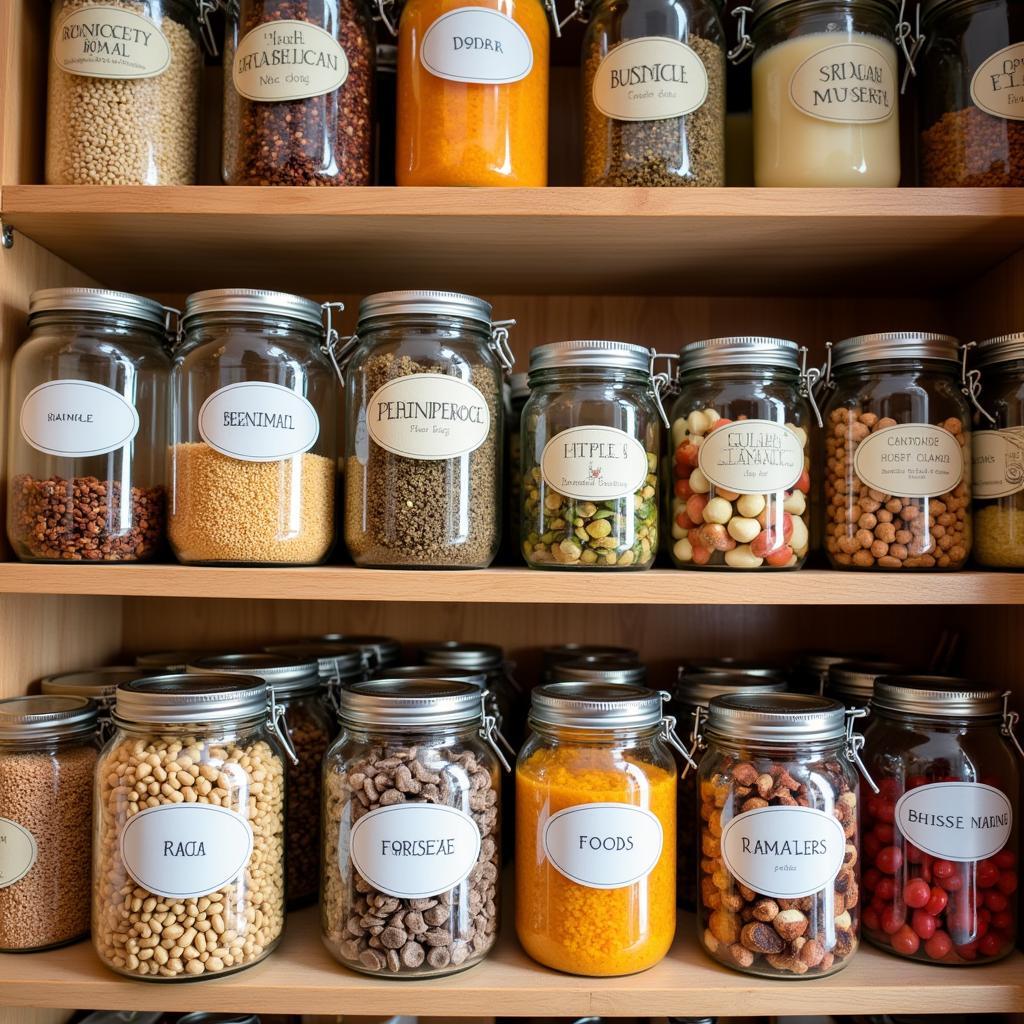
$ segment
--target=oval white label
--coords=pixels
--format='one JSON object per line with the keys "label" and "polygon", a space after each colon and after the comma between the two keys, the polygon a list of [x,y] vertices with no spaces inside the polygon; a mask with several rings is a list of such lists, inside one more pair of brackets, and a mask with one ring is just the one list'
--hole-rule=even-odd
{"label": "oval white label", "polygon": [[23,402],[20,415],[20,427],[23,438],[33,447],[47,454],[62,457],[78,458],[106,454],[121,448],[134,439],[140,427],[139,415],[133,404],[118,392],[104,385],[87,381],[60,379],[39,385],[30,391]]}
{"label": "oval white label", "polygon": [[437,18],[424,33],[420,51],[420,62],[432,75],[455,82],[485,84],[509,84],[525,79],[533,68],[534,55],[529,37],[515,21],[498,11],[487,8],[467,6],[450,11]]}
{"label": "oval white label", "polygon": [[885,122],[895,114],[898,95],[894,48],[889,53],[879,45],[859,42],[826,46],[801,63],[792,74],[789,91],[792,103],[803,112],[817,119],[835,123],[864,124]]}
{"label": "oval white label", "polygon": [[156,895],[174,899],[193,899],[208,895],[239,879],[252,854],[254,837],[249,821],[237,812],[215,805],[182,803],[148,808],[129,818],[122,828],[120,836],[120,852],[125,868],[136,883]]}
{"label": "oval white label", "polygon": [[600,889],[616,889],[631,885],[643,879],[655,868],[661,856],[664,838],[661,821],[648,810],[626,804],[611,802],[584,804],[561,810],[550,817],[544,825],[542,841],[546,857],[562,875],[583,886]]}
{"label": "oval white label", "polygon": [[237,92],[249,100],[260,102],[279,102],[311,98],[335,91],[343,85],[349,75],[349,64],[346,53],[332,35],[320,27],[305,21],[282,19],[264,23],[249,31],[238,43],[232,66],[232,81]]}
{"label": "oval white label", "polygon": [[977,70],[971,81],[971,97],[976,106],[992,116],[1012,120],[1024,120],[1024,42],[1018,42],[992,54]]}
{"label": "oval white label", "polygon": [[975,498],[985,500],[1009,496],[1024,491],[1024,426],[994,430],[980,430],[972,433],[972,489]]}
{"label": "oval white label", "polygon": [[32,833],[18,822],[0,817],[0,889],[13,885],[25,877],[35,864],[38,852],[36,841]]}
{"label": "oval white label", "polygon": [[56,65],[66,72],[81,76],[114,79],[140,79],[158,76],[169,66],[171,58],[169,43],[159,27],[148,18],[117,6],[85,4],[71,9],[60,18],[53,32],[53,59]]}
{"label": "oval white label", "polygon": [[842,826],[833,815],[811,808],[784,806],[771,806],[742,813],[732,818],[724,825],[721,838],[722,858],[727,868],[738,881],[764,896],[789,899],[813,895],[831,884],[840,872],[845,858],[845,839]]}
{"label": "oval white label", "polygon": [[875,431],[861,442],[854,453],[854,472],[859,479],[870,487],[886,494],[902,497],[938,497],[951,491],[963,480],[965,452],[955,436],[943,428],[922,424],[900,424]]}
{"label": "oval white label", "polygon": [[695,51],[682,42],[662,37],[644,37],[630,40],[614,48],[602,60],[594,76],[591,93],[594,106],[608,118],[626,121],[660,120],[684,116],[698,109],[707,99],[709,86],[707,70]]}
{"label": "oval white label", "polygon": [[895,818],[898,829],[908,841],[929,855],[957,862],[971,862],[993,856],[1005,847],[1012,829],[1013,811],[1011,802],[1001,791],[984,784],[955,782],[924,785],[907,791],[896,803]]}
{"label": "oval white label", "polygon": [[265,382],[240,382],[220,388],[207,398],[200,409],[198,420],[199,434],[208,445],[226,456],[243,461],[264,462],[277,461],[302,454],[313,448],[319,434],[319,419],[311,403],[303,396],[284,386]]}
{"label": "oval white label", "polygon": [[698,454],[699,468],[713,485],[742,494],[763,494],[788,490],[796,484],[804,470],[804,450],[797,436],[785,426],[765,420],[742,420],[720,427],[707,434]]}
{"label": "oval white label", "polygon": [[[352,826],[347,852],[356,871],[378,891],[400,899],[429,898],[451,890],[465,881],[477,863],[481,847],[480,831],[472,817],[457,808],[429,803],[404,803],[375,809],[364,815]],[[339,841],[340,863],[346,863],[344,843]]]}
{"label": "oval white label", "polygon": [[631,435],[616,428],[597,426],[580,426],[560,432],[546,444],[541,457],[541,473],[546,484],[564,496],[577,500],[604,501],[631,495],[643,487],[648,473],[647,455],[643,445]]}
{"label": "oval white label", "polygon": [[415,460],[439,460],[459,457],[476,450],[487,438],[490,428],[490,411],[484,396],[474,385],[450,375],[433,373],[420,373],[394,379],[381,386],[371,397],[366,411],[366,427],[370,437],[377,445],[394,454]]}

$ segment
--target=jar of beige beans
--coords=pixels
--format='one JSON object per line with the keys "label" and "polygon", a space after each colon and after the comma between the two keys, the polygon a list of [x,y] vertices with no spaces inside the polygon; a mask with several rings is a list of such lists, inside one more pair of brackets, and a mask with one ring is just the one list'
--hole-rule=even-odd
{"label": "jar of beige beans", "polygon": [[96,774],[92,931],[94,944],[101,960],[118,973],[158,981],[192,980],[233,972],[263,960],[276,946],[284,928],[284,765],[275,718],[269,714],[268,687],[257,677],[197,674],[157,676],[120,685],[115,712],[116,733],[101,754]]}
{"label": "jar of beige beans", "polygon": [[850,338],[830,348],[825,415],[825,547],[834,567],[893,570],[962,568],[971,550],[971,454],[970,413],[958,342],[949,336],[917,332],[896,332]]}

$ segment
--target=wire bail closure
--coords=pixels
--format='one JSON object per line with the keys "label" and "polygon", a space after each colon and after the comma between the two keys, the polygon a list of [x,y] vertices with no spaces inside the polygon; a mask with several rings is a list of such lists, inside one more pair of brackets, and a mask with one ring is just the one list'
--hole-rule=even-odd
{"label": "wire bail closure", "polygon": [[321,307],[325,320],[325,331],[324,340],[321,350],[330,360],[343,389],[345,385],[343,369],[358,341],[358,336],[354,334],[341,339],[339,333],[332,323],[332,312],[341,313],[345,308],[342,302],[324,302]]}
{"label": "wire bail closure", "polygon": [[815,397],[814,391],[822,377],[823,371],[816,367],[808,367],[807,362],[809,353],[807,346],[800,346],[801,361],[800,378],[801,383],[800,392],[801,396],[807,399],[814,413],[819,429],[824,426],[823,419]]}
{"label": "wire bail closure", "polygon": [[492,322],[490,346],[497,356],[506,376],[510,375],[515,363],[515,358],[509,343],[510,329],[516,325],[517,321],[513,319],[497,321]]}
{"label": "wire bail closure", "polygon": [[[654,399],[660,417],[665,427],[670,429],[671,425],[663,403],[663,395],[670,396],[674,393],[674,386],[675,376],[671,372],[672,363],[679,361],[679,355],[668,353],[659,353],[652,347],[649,351],[649,371]],[[667,371],[656,372],[655,366],[658,359],[663,359],[667,361],[668,367]]]}
{"label": "wire bail closure", "polygon": [[921,4],[917,2],[914,26],[907,19],[907,0],[901,0],[900,7],[896,28],[896,42],[906,61],[906,67],[901,81],[900,94],[904,94],[911,78],[916,78],[917,73],[915,62],[926,41],[926,37],[921,30]]}
{"label": "wire bail closure", "polygon": [[[663,715],[661,722],[661,736],[668,744],[682,756],[686,763],[682,775],[683,779],[690,768],[697,769],[697,764],[692,758],[690,753],[679,737],[677,730],[677,719],[672,715]],[[658,691],[663,704],[668,704],[671,700],[671,695],[666,691]]]}
{"label": "wire bail closure", "polygon": [[977,346],[977,343],[972,341],[961,345],[961,392],[967,397],[978,412],[987,419],[990,424],[995,425],[997,420],[981,405],[979,398],[982,390],[980,370],[976,369],[967,370],[968,352]]}
{"label": "wire bail closure", "polygon": [[732,12],[733,17],[737,19],[737,44],[727,52],[727,58],[733,64],[738,66],[745,62],[752,54],[755,48],[747,27],[747,18],[753,14],[753,6],[737,6]]}
{"label": "wire bail closure", "polygon": [[273,690],[271,688],[268,710],[267,728],[278,737],[287,755],[293,766],[297,766],[300,762],[294,746],[287,723],[285,706],[277,703]]}
{"label": "wire bail closure", "polygon": [[705,717],[704,710],[699,704],[694,707],[692,714],[693,723],[690,732],[690,747],[686,758],[687,764],[684,768],[681,778],[685,780],[690,770],[691,765],[695,771],[698,767],[694,757],[704,749],[704,741],[701,731],[701,725]]}
{"label": "wire bail closure", "polygon": [[860,753],[866,743],[863,734],[853,732],[856,721],[867,717],[871,713],[867,707],[850,708],[846,712],[846,744],[844,753],[848,761],[854,765],[869,785],[873,793],[878,794],[879,788],[873,779],[862,759]]}
{"label": "wire bail closure", "polygon": [[373,19],[382,22],[393,37],[398,37],[398,29],[392,21],[390,13],[395,7],[395,0],[377,0],[377,13]]}
{"label": "wire bail closure", "polygon": [[492,749],[507,773],[512,773],[512,764],[506,756],[507,751],[513,763],[517,758],[517,753],[502,733],[495,716],[488,711],[487,704],[488,695],[486,691],[481,693],[481,701],[482,723],[478,734]]}
{"label": "wire bail closure", "polygon": [[197,17],[200,30],[200,37],[203,44],[210,56],[218,56],[219,50],[209,17],[218,10],[221,5],[217,0],[198,0],[197,7]]}
{"label": "wire bail closure", "polygon": [[1020,756],[1024,760],[1024,749],[1015,730],[1020,720],[1020,714],[1016,711],[1010,709],[1009,702],[1011,695],[1011,691],[1005,691],[1003,695],[1003,709],[1001,730],[1002,734],[1010,740]]}
{"label": "wire bail closure", "polygon": [[556,38],[562,39],[562,29],[575,20],[586,22],[586,0],[573,0],[573,8],[570,14],[563,19],[559,19],[557,8],[557,0],[543,0],[543,5],[550,17]]}

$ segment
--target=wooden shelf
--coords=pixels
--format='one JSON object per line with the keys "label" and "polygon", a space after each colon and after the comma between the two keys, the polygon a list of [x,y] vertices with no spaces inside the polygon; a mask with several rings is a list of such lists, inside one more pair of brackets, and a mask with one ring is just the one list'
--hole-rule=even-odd
{"label": "wooden shelf", "polygon": [[2,221],[111,287],[168,293],[239,283],[320,294],[348,294],[399,287],[455,288],[486,293],[741,294],[809,294],[875,290],[889,293],[965,284],[1024,247],[1024,189],[935,190],[917,189],[522,189],[115,187],[11,185],[0,192]]}

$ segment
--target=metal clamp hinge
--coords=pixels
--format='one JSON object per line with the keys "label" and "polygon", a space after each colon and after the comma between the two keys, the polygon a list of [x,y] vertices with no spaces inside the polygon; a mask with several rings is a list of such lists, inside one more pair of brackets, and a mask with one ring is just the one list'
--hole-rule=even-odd
{"label": "metal clamp hinge", "polygon": [[345,309],[344,304],[340,302],[327,302],[320,305],[324,316],[324,339],[321,350],[330,360],[342,387],[345,385],[343,369],[358,341],[357,335],[351,335],[342,340],[337,329],[333,326],[332,317],[334,312],[340,313]]}
{"label": "metal clamp hinge", "polygon": [[393,37],[398,37],[398,29],[392,20],[391,13],[394,9],[396,5],[394,0],[377,0],[377,14],[373,19],[383,23]]}
{"label": "metal clamp hinge", "polygon": [[981,405],[979,396],[982,390],[980,370],[974,369],[968,370],[967,365],[969,351],[976,347],[977,343],[972,341],[961,345],[961,392],[970,399],[971,403],[980,414],[987,419],[990,424],[995,425],[997,420]]}
{"label": "metal clamp hinge", "polygon": [[6,224],[0,223],[0,243],[4,249],[12,249],[14,244],[14,229],[10,226]]}
{"label": "metal clamp hinge", "polygon": [[822,377],[823,370],[816,367],[808,367],[807,363],[808,355],[808,350],[806,346],[800,346],[801,362],[800,378],[801,382],[801,395],[807,399],[814,413],[819,428],[823,428],[823,419],[814,394],[815,389]]}
{"label": "metal clamp hinge", "polygon": [[209,54],[214,57],[218,56],[219,50],[210,20],[210,16],[217,11],[221,5],[215,0],[198,0],[198,21],[200,29],[200,36],[204,46]]}
{"label": "metal clamp hinge", "polygon": [[284,706],[278,704],[272,691],[270,695],[269,715],[267,724],[269,730],[279,738],[286,753],[293,766],[299,765],[299,760],[288,727],[286,719],[286,710]]}
{"label": "metal clamp hinge", "polygon": [[1001,732],[1010,740],[1020,756],[1024,759],[1024,750],[1015,730],[1020,718],[1019,713],[1009,708],[1009,702],[1011,695],[1010,690],[1003,693],[1003,710]]}
{"label": "metal clamp hinge", "polygon": [[752,54],[755,48],[747,27],[747,18],[752,15],[754,9],[750,6],[738,6],[732,11],[733,17],[737,18],[737,44],[727,52],[727,59],[735,65],[739,65],[746,61]]}
{"label": "metal clamp hinge", "polygon": [[562,38],[562,29],[574,20],[586,22],[586,6],[587,0],[573,0],[573,9],[564,19],[560,19],[557,10],[557,0],[543,0],[543,6],[550,16],[556,38]]}
{"label": "metal clamp hinge", "polygon": [[515,358],[509,343],[510,329],[518,323],[514,318],[509,320],[495,321],[492,325],[490,348],[496,353],[506,375],[510,375],[515,363]]}
{"label": "metal clamp hinge", "polygon": [[[677,730],[677,719],[671,715],[663,715],[661,725],[662,737],[681,755],[685,762],[684,777],[687,769],[692,768],[696,771],[697,765],[690,753],[679,737]],[[660,691],[660,695],[663,704],[668,704],[672,696],[666,691]]]}
{"label": "metal clamp hinge", "polygon": [[480,737],[485,740],[494,752],[506,772],[512,772],[512,764],[517,760],[517,754],[502,733],[495,716],[488,711],[487,704],[488,694],[485,692],[481,694],[482,722],[479,732]]}
{"label": "metal clamp hinge", "polygon": [[[678,389],[676,383],[676,375],[671,372],[673,362],[678,362],[679,356],[674,354],[666,353],[658,353],[653,347],[649,352],[649,371],[651,379],[653,395],[660,417],[666,428],[670,428],[670,421],[664,406],[663,397],[675,394]],[[656,363],[657,359],[665,359],[669,365],[666,371],[656,372]]]}
{"label": "metal clamp hinge", "polygon": [[921,30],[921,3],[916,3],[916,16],[914,26],[910,23],[906,16],[907,0],[901,0],[899,13],[896,27],[896,42],[904,57],[906,64],[900,87],[901,95],[905,93],[911,77],[916,77],[916,67],[915,62],[927,39]]}
{"label": "metal clamp hinge", "polygon": [[864,736],[853,731],[855,722],[868,716],[870,710],[865,707],[847,709],[846,714],[846,738],[845,755],[848,761],[855,765],[874,793],[879,793],[879,789],[869,772],[860,755],[865,743]]}
{"label": "metal clamp hinge", "polygon": [[692,715],[693,723],[690,734],[690,746],[686,765],[681,775],[684,780],[687,776],[691,766],[697,769],[696,755],[703,749],[704,743],[700,728],[704,716],[702,706],[696,705]]}

